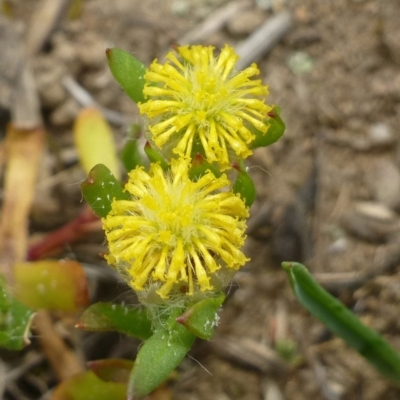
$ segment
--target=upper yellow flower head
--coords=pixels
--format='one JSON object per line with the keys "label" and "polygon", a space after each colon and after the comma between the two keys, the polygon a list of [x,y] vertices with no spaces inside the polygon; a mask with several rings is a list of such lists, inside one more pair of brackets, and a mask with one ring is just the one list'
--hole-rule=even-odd
{"label": "upper yellow flower head", "polygon": [[268,92],[268,87],[261,84],[260,80],[249,79],[260,72],[255,64],[236,74],[234,70],[238,57],[230,46],[225,46],[218,57],[214,57],[214,47],[185,46],[177,48],[178,58],[173,51],[167,54],[167,64],[161,65],[156,59],[145,73],[146,85],[143,93],[150,98],[146,103],[139,105],[140,112],[149,118],[149,129],[157,146],[161,148],[165,145],[172,147],[174,152],[180,156],[193,157],[192,150],[202,145],[205,156],[209,162],[218,162],[222,170],[229,166],[231,156],[234,152],[239,158],[246,158],[252,153],[248,146],[256,137],[250,131],[251,127],[265,133],[269,126],[263,122],[271,108],[263,101]]}
{"label": "upper yellow flower head", "polygon": [[192,296],[194,293],[214,290],[214,285],[224,285],[230,269],[237,269],[248,260],[240,250],[245,238],[246,219],[249,211],[239,196],[230,191],[220,191],[231,184],[225,175],[217,178],[209,171],[197,181],[190,181],[188,174],[190,165],[188,159],[172,159],[170,171],[165,172],[159,164],[152,164],[148,173],[140,166],[129,173],[129,180],[124,189],[132,196],[130,200],[113,200],[112,210],[103,221],[103,227],[106,233],[109,249],[108,262],[116,266],[129,281],[132,287],[139,292],[155,288],[158,295],[165,299],[172,295],[185,293]]}

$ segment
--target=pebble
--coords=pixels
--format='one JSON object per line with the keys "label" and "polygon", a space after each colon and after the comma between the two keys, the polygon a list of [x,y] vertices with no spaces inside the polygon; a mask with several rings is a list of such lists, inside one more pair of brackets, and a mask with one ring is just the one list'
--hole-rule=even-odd
{"label": "pebble", "polygon": [[250,34],[260,26],[262,25],[266,18],[266,15],[262,11],[255,9],[250,10],[246,10],[237,15],[228,22],[227,27],[228,32],[233,36],[238,36],[242,37],[247,36]]}
{"label": "pebble", "polygon": [[379,122],[380,123],[376,123],[371,126],[369,131],[368,136],[371,141],[376,146],[384,146],[393,145],[395,142],[395,138],[389,126],[385,123]]}
{"label": "pebble", "polygon": [[171,8],[172,13],[178,16],[182,17],[188,15],[191,9],[191,4],[188,2],[184,0],[176,0],[172,3]]}
{"label": "pebble", "polygon": [[364,240],[374,243],[386,243],[392,239],[399,231],[400,227],[399,220],[396,215],[390,210],[385,210],[381,204],[377,203],[373,204],[373,203],[368,204],[358,203],[353,209],[345,212],[340,218],[341,224],[346,231],[352,235]]}
{"label": "pebble", "polygon": [[336,255],[341,254],[346,252],[348,248],[348,239],[344,237],[343,237],[336,239],[328,248],[327,253],[330,255]]}
{"label": "pebble", "polygon": [[393,161],[388,159],[383,159],[375,162],[371,166],[365,177],[366,183],[372,192],[377,201],[396,211],[400,211],[400,171]]}
{"label": "pebble", "polygon": [[377,220],[384,222],[389,222],[393,221],[397,217],[395,212],[383,204],[375,202],[364,201],[356,203],[355,207],[355,211],[359,214],[372,219]]}

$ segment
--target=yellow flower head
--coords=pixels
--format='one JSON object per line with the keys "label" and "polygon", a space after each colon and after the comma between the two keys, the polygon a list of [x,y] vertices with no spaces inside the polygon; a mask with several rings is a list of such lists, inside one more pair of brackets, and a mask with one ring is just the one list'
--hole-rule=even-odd
{"label": "yellow flower head", "polygon": [[170,171],[165,172],[159,164],[152,164],[148,173],[140,166],[129,173],[129,180],[124,189],[132,196],[130,200],[113,200],[111,212],[102,220],[109,247],[108,262],[116,266],[128,280],[133,289],[139,292],[155,288],[158,295],[165,299],[172,295],[184,293],[191,296],[195,293],[214,290],[213,286],[227,284],[220,279],[229,274],[229,270],[236,270],[248,260],[240,250],[245,238],[246,219],[249,211],[239,196],[230,191],[220,191],[231,184],[225,175],[217,178],[209,171],[196,181],[190,181],[188,174],[190,165],[188,159],[172,159]]}
{"label": "yellow flower head", "polygon": [[181,156],[192,157],[193,150],[202,147],[208,162],[218,162],[222,170],[229,167],[230,157],[234,153],[240,158],[246,158],[252,153],[248,146],[255,138],[251,131],[252,127],[265,134],[269,126],[263,122],[271,108],[263,102],[269,88],[261,84],[260,80],[249,79],[260,72],[255,64],[236,74],[234,70],[238,57],[230,46],[225,46],[218,57],[214,57],[214,47],[185,46],[177,48],[178,58],[173,51],[167,54],[167,64],[161,65],[156,59],[145,73],[146,85],[143,93],[150,99],[145,103],[139,105],[140,112],[149,118],[149,129],[156,145],[161,148],[165,145],[173,148],[173,152]]}

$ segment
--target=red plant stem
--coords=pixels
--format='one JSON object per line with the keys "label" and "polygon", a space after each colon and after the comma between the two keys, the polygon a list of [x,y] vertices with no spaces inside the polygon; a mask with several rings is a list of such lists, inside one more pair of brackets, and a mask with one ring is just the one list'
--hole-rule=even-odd
{"label": "red plant stem", "polygon": [[79,239],[85,234],[89,225],[95,221],[99,221],[99,217],[86,205],[75,219],[58,229],[48,234],[41,240],[37,243],[34,244],[29,248],[27,257],[28,261],[32,261],[44,258],[50,253],[51,253],[58,249],[63,248],[66,244],[77,241]]}

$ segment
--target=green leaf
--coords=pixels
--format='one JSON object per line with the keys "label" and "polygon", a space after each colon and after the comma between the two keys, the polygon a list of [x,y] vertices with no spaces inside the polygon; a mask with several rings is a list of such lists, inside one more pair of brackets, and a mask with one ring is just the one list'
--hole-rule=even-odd
{"label": "green leaf", "polygon": [[283,135],[285,131],[285,125],[283,121],[280,116],[280,111],[279,107],[275,106],[268,114],[269,118],[264,122],[269,126],[268,130],[265,134],[252,128],[252,133],[256,135],[255,140],[251,144],[251,148],[265,147],[270,145],[274,143],[280,139]]}
{"label": "green leaf", "polygon": [[122,87],[123,89],[132,100],[137,103],[141,102],[142,103],[146,102],[143,92],[145,81],[144,77],[146,70],[146,66],[129,53],[123,50],[116,48],[106,49],[106,55],[110,69],[114,77]]}
{"label": "green leaf", "polygon": [[75,146],[78,152],[80,162],[86,173],[87,173],[96,165],[100,163],[104,164],[115,176],[120,177],[119,161],[117,157],[117,152],[112,130],[100,111],[96,108],[92,107],[88,107],[81,110],[74,124],[73,130]]}
{"label": "green leaf", "polygon": [[77,323],[76,327],[91,331],[106,331],[115,330],[126,334],[130,336],[136,337],[144,340],[148,338],[152,335],[152,325],[150,320],[147,316],[147,312],[141,308],[132,308],[125,305],[114,304],[105,302],[100,302],[92,305],[84,312]]}
{"label": "green leaf", "polygon": [[168,164],[164,158],[161,153],[160,153],[156,150],[154,148],[150,143],[151,142],[146,142],[145,147],[144,145],[144,150],[150,161],[155,163],[159,162],[163,170],[165,171],[169,169],[169,165]]}
{"label": "green leaf", "polygon": [[375,331],[366,326],[348,309],[339,301],[322,288],[314,279],[303,265],[293,262],[284,262],[282,265],[289,278],[293,290],[297,298],[304,307],[320,320],[333,332],[344,339],[347,343],[358,351],[363,356],[383,375],[394,382],[400,384],[400,356],[398,352]]}
{"label": "green leaf", "polygon": [[33,313],[30,309],[11,296],[8,292],[4,277],[0,275],[0,346],[12,350],[20,350],[30,343],[28,336]]}
{"label": "green leaf", "polygon": [[240,195],[244,201],[247,207],[250,207],[253,203],[255,199],[256,195],[256,189],[253,181],[249,174],[247,173],[246,168],[242,160],[239,164],[232,164],[232,167],[238,171],[237,177],[232,187],[233,192]]}
{"label": "green leaf", "polygon": [[177,322],[184,326],[192,333],[198,337],[207,340],[211,339],[219,319],[218,312],[226,296],[222,294],[215,298],[205,299],[195,304],[177,318]]}
{"label": "green leaf", "polygon": [[74,312],[89,304],[88,286],[87,279],[81,264],[75,261],[69,260],[41,260],[34,262],[28,262],[18,263],[14,265],[14,271],[15,285],[14,292],[17,299],[27,306],[33,309],[44,309]]}
{"label": "green leaf", "polygon": [[129,196],[123,189],[120,183],[106,166],[102,164],[98,164],[92,168],[86,180],[82,182],[80,186],[83,196],[95,213],[101,217],[106,217],[111,210],[111,204],[114,198],[121,200],[128,200]]}
{"label": "green leaf", "polygon": [[142,399],[161,384],[168,376],[179,364],[190,349],[196,337],[184,327],[176,322],[177,315],[179,314],[175,313],[166,321],[165,325],[158,328],[152,337],[146,341],[139,351],[128,385],[128,399]]}
{"label": "green leaf", "polygon": [[134,169],[138,166],[146,166],[144,161],[138,145],[138,138],[140,134],[141,130],[141,126],[137,124],[133,124],[130,128],[126,144],[124,146],[121,152],[121,159],[123,163],[125,168],[128,172]]}
{"label": "green leaf", "polygon": [[52,393],[51,400],[126,400],[126,390],[127,386],[126,383],[122,383],[110,381],[104,381],[97,376],[93,371],[88,371],[82,374],[76,375],[64,381],[59,385],[56,388]]}

